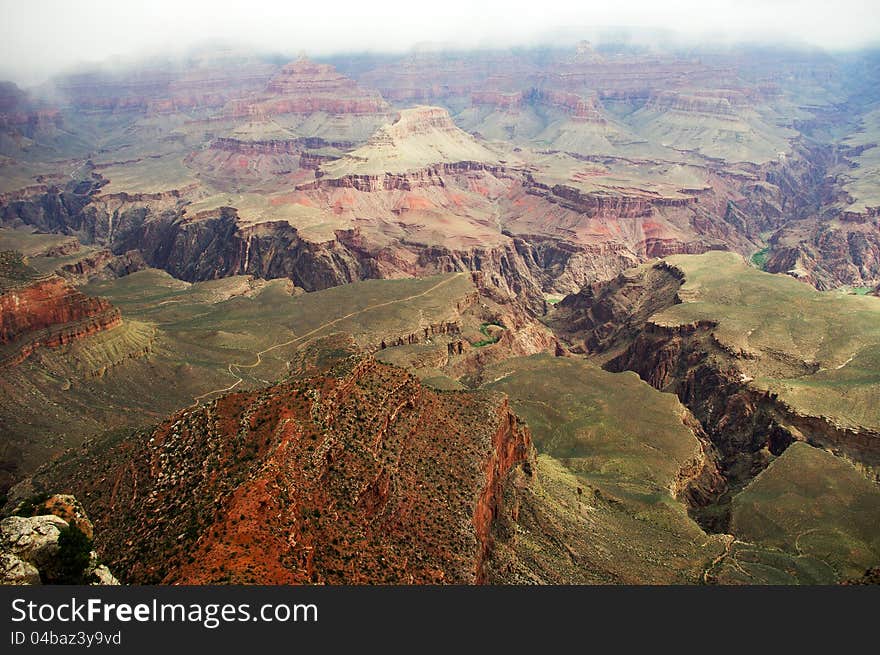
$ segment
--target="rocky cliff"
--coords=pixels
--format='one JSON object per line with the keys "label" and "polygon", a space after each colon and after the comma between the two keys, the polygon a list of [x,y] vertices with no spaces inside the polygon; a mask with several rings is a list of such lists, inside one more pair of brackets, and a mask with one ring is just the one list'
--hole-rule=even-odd
{"label": "rocky cliff", "polygon": [[5,252],[0,254],[0,359],[0,366],[14,365],[26,358],[38,347],[56,347],[120,325],[122,321],[120,312],[103,299],[89,297],[71,287],[64,279],[53,275],[41,276],[24,264],[19,253]]}
{"label": "rocky cliff", "polygon": [[786,273],[804,281],[821,290],[830,290],[843,285],[858,287],[875,285],[880,278],[880,221],[867,219],[862,222],[850,222],[843,228],[825,221],[782,229],[771,237],[768,256],[764,268],[770,272]]}
{"label": "rocky cliff", "polygon": [[619,218],[625,219],[652,216],[655,207],[685,207],[696,204],[700,201],[696,196],[666,197],[652,197],[647,194],[639,194],[627,195],[626,193],[586,192],[568,185],[558,184],[550,187],[530,179],[527,187],[528,191],[542,196],[567,208],[590,217]]}
{"label": "rocky cliff", "polygon": [[[122,255],[136,249],[147,263],[188,281],[208,280],[235,274],[250,274],[265,278],[288,277],[305,290],[316,290],[364,279],[461,271],[483,271],[488,283],[510,294],[519,295],[539,313],[543,309],[543,290],[560,285],[561,290],[574,290],[588,280],[615,274],[635,261],[622,245],[577,246],[556,238],[538,237],[505,239],[501,245],[481,247],[446,247],[415,243],[399,243],[392,248],[369,239],[356,230],[337,230],[332,240],[315,242],[304,238],[295,227],[283,220],[252,225],[240,225],[237,209],[226,207],[192,216],[185,213],[186,203],[175,193],[155,200],[98,196],[93,185],[72,184],[25,200],[17,200],[0,209],[0,216],[13,223],[20,221],[45,230],[75,234],[86,243],[106,244],[112,253]],[[395,178],[410,186],[418,182],[407,176]],[[455,170],[468,168],[468,163],[450,167]]]}
{"label": "rocky cliff", "polygon": [[550,325],[570,346],[574,353],[598,353],[607,352],[637,336],[653,314],[680,301],[677,296],[683,277],[680,271],[662,263],[657,265],[647,265],[625,271],[611,281],[595,283],[584,287],[580,292],[566,296],[559,304],[551,316]]}

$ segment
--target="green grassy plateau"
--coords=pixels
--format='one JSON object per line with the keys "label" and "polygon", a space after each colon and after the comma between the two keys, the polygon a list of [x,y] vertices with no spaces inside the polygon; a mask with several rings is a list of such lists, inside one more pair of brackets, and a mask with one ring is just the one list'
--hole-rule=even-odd
{"label": "green grassy plateau", "polygon": [[741,354],[736,363],[755,387],[776,392],[783,401],[802,413],[829,417],[842,425],[880,429],[880,404],[877,391],[880,380],[880,299],[874,297],[820,292],[788,276],[760,272],[733,253],[711,252],[703,255],[668,257],[668,262],[684,271],[686,280],[679,294],[683,302],[655,315],[652,319],[657,324],[678,325],[702,321],[717,322],[713,333],[726,348]]}

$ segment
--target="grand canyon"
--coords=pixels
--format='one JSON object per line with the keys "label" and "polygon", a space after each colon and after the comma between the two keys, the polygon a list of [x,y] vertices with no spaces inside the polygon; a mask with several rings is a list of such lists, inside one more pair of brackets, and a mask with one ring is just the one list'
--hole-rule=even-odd
{"label": "grand canyon", "polygon": [[[0,575],[5,583],[242,584],[830,584],[877,581],[880,553],[880,52],[870,49],[841,53],[797,46],[665,47],[607,40],[509,49],[420,48],[401,53],[275,55],[217,45],[110,66],[87,65],[32,86],[0,82],[0,506]],[[75,572],[54,562],[74,531],[87,535],[86,557]]]}

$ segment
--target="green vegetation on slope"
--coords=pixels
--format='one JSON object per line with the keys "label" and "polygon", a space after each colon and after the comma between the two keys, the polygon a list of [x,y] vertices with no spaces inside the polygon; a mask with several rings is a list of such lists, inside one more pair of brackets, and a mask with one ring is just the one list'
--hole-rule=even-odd
{"label": "green vegetation on slope", "polygon": [[[489,322],[480,324],[480,332],[486,337],[472,344],[475,347],[481,347],[497,343],[500,338],[500,330],[504,330],[504,326],[500,323],[496,322]],[[490,326],[493,326],[498,329],[494,330],[490,333]]]}
{"label": "green vegetation on slope", "polygon": [[751,263],[760,270],[764,270],[766,265],[767,260],[769,251],[769,247],[765,247],[755,252],[751,257]]}
{"label": "green vegetation on slope", "polygon": [[[823,574],[819,581],[830,583],[842,578],[855,577],[880,561],[880,486],[870,481],[849,463],[822,450],[800,443],[794,443],[733,500],[731,529],[741,540],[754,542],[783,552],[811,565],[814,570]],[[760,564],[745,562],[738,556],[739,565],[747,569]]]}
{"label": "green vegetation on slope", "polygon": [[296,349],[315,338],[337,332],[349,332],[364,345],[371,344],[376,334],[407,334],[418,329],[422,321],[439,322],[446,319],[457,300],[474,290],[469,275],[453,274],[420,279],[382,280],[351,284],[314,293],[294,295],[289,280],[262,281],[240,276],[189,285],[161,271],[149,268],[119,279],[91,283],[82,288],[86,294],[104,296],[122,311],[124,325],[57,348],[41,348],[21,364],[4,370],[0,384],[0,430],[15,445],[10,457],[23,463],[24,470],[32,470],[48,455],[79,444],[83,438],[112,429],[150,425],[195,402],[210,399],[228,389],[261,386],[279,378],[287,371],[287,362]]}
{"label": "green vegetation on slope", "polygon": [[[611,374],[583,360],[539,355],[507,361],[496,368],[497,379],[485,387],[506,392],[516,413],[528,422],[537,450],[544,454],[539,460],[539,487],[535,492],[533,512],[547,517],[536,522],[569,525],[560,535],[569,544],[579,543],[576,561],[590,561],[595,568],[580,581],[678,583],[698,581],[706,564],[723,550],[720,536],[707,536],[688,515],[686,506],[671,495],[681,469],[700,455],[700,443],[683,421],[687,412],[673,395],[658,392],[631,373]],[[520,558],[541,547],[542,533],[536,530],[520,539]]]}
{"label": "green vegetation on slope", "polygon": [[654,315],[651,319],[658,324],[679,325],[705,321],[717,324],[712,333],[729,352],[738,353],[737,365],[757,388],[776,392],[787,404],[804,413],[831,417],[842,425],[880,429],[880,405],[877,401],[877,390],[880,383],[880,299],[870,297],[820,292],[788,276],[764,273],[750,266],[735,253],[710,252],[702,255],[671,256],[666,260],[683,271],[686,279],[679,295],[683,302]]}

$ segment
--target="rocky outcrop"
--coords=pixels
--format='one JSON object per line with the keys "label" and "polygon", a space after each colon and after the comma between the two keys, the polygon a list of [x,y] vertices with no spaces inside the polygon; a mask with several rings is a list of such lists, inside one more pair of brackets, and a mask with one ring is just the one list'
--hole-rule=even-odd
{"label": "rocky outcrop", "polygon": [[68,524],[62,519],[53,515],[26,517],[11,516],[0,521],[0,548],[3,552],[5,569],[4,580],[8,584],[39,584],[41,580],[41,569],[51,578],[58,573],[55,566],[58,560],[58,541],[62,528],[67,528]]}
{"label": "rocky outcrop", "polygon": [[351,174],[333,178],[318,174],[316,181],[302,184],[297,188],[304,190],[326,188],[350,188],[365,192],[402,190],[409,191],[420,188],[435,186],[445,187],[445,176],[462,175],[474,172],[486,172],[502,179],[510,175],[503,166],[479,162],[463,161],[452,163],[438,163],[419,169],[410,170],[404,173],[387,173],[372,175]]}
{"label": "rocky outcrop", "polygon": [[67,494],[55,494],[50,496],[37,505],[33,512],[36,515],[50,514],[66,521],[69,525],[78,529],[89,539],[94,539],[94,527],[83,507],[73,495]]}
{"label": "rocky outcrop", "polygon": [[[380,337],[378,340],[378,346],[374,346],[371,350],[383,350],[387,348],[430,342],[434,337],[445,336],[455,336],[461,334],[461,327],[458,321],[443,321],[443,322],[432,324],[417,331],[402,335]],[[463,300],[466,302],[476,302],[476,293]]]}
{"label": "rocky outcrop", "polygon": [[662,262],[657,265],[648,265],[625,271],[612,280],[588,285],[575,294],[568,295],[560,302],[550,318],[550,325],[570,346],[573,352],[596,353],[611,351],[618,345],[627,343],[643,330],[651,316],[660,310],[680,302],[677,295],[683,281],[683,276],[679,270]]}
{"label": "rocky outcrop", "polygon": [[[104,299],[90,297],[74,289],[68,282],[57,276],[37,276],[34,272],[31,278],[15,284],[0,284],[0,366],[15,365],[27,357],[38,347],[57,347],[99,332],[116,327],[122,323],[121,313]],[[8,258],[13,255],[9,253],[2,253]]]}
{"label": "rocky outcrop", "polygon": [[380,114],[388,111],[388,106],[378,92],[361,88],[355,81],[341,74],[330,65],[314,63],[304,58],[284,66],[268,83],[264,93],[256,97],[231,102],[226,111],[232,117],[264,117],[279,114],[310,114],[318,112],[326,112],[332,114]]}
{"label": "rocky outcrop", "polygon": [[355,144],[347,141],[330,141],[317,137],[300,137],[288,139],[267,139],[245,140],[228,137],[219,137],[210,142],[210,148],[245,155],[278,154],[290,154],[294,155],[307,154],[302,151],[313,149],[333,148],[343,150],[347,150],[353,148]]}
{"label": "rocky outcrop", "polygon": [[276,154],[299,154],[301,148],[295,139],[285,140],[278,139],[264,140],[246,141],[230,138],[217,138],[211,142],[210,147],[214,149],[245,155]]}
{"label": "rocky outcrop", "polygon": [[770,238],[770,248],[764,269],[770,272],[786,273],[804,281],[821,290],[830,290],[843,285],[858,287],[875,285],[880,278],[880,222],[876,221],[861,223],[850,223],[843,229],[824,223],[810,225],[796,242],[788,235],[787,230],[781,230]]}
{"label": "rocky outcrop", "polygon": [[63,265],[57,270],[58,274],[77,284],[83,284],[94,279],[111,279],[125,276],[148,267],[139,251],[131,250],[115,256],[110,250],[103,249],[94,254],[84,257],[73,263]]}
{"label": "rocky outcrop", "polygon": [[108,568],[99,562],[97,555],[91,548],[92,525],[76,499],[68,495],[57,495],[49,498],[40,507],[32,508],[28,503],[20,504],[17,511],[25,515],[14,514],[0,521],[0,584],[10,585],[69,584],[114,585],[119,584]]}
{"label": "rocky outcrop", "polygon": [[569,185],[562,184],[548,185],[537,181],[527,174],[525,188],[527,193],[543,197],[549,201],[590,217],[601,217],[611,219],[649,217],[654,213],[656,207],[684,207],[693,206],[700,202],[697,195],[682,195],[678,197],[665,197],[658,194],[638,193],[640,194],[612,193],[605,191],[587,192]]}
{"label": "rocky outcrop", "polygon": [[75,490],[95,523],[97,551],[130,582],[145,583],[479,583],[482,563],[492,546],[490,522],[500,513],[507,471],[531,455],[529,430],[513,415],[503,395],[483,392],[439,392],[423,386],[412,375],[356,351],[347,338],[332,337],[308,347],[291,365],[291,378],[258,391],[229,394],[205,406],[179,412],[147,434],[124,439],[97,460],[90,455],[63,462],[33,480],[36,489],[49,479]]}
{"label": "rocky outcrop", "polygon": [[[773,203],[778,208],[777,217],[764,222],[764,230],[773,230],[767,244],[769,248],[764,269],[770,272],[787,273],[823,291],[844,286],[874,286],[880,278],[880,221],[874,208],[850,209],[852,199],[842,186],[842,181],[834,171],[841,166],[848,166],[851,149],[839,146],[807,145],[798,140],[795,156],[769,167],[765,174],[765,180],[777,189],[778,200]],[[823,130],[830,119],[819,120],[819,128]]]}

